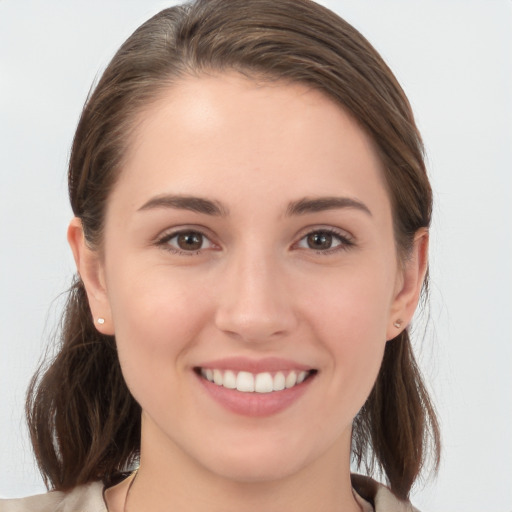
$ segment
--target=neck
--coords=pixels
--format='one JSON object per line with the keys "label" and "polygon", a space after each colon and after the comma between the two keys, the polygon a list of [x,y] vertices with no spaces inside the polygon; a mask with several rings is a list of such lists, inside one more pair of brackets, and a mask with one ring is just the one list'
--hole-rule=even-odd
{"label": "neck", "polygon": [[209,512],[260,512],[264,510],[293,510],[299,512],[318,510],[353,512],[361,512],[352,493],[349,468],[350,440],[340,440],[340,445],[299,470],[270,479],[256,475],[252,479],[238,480],[212,471],[199,463],[172,443],[155,442],[147,443],[143,434],[142,439],[140,467],[136,480],[130,491],[129,500],[126,512],[137,510],[152,510],[152,512],[163,512],[171,509],[186,512],[205,510]]}

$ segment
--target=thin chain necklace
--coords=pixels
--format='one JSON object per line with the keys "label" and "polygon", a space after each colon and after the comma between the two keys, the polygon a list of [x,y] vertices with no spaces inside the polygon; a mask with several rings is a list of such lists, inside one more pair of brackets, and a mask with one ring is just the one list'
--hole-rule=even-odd
{"label": "thin chain necklace", "polygon": [[123,512],[127,512],[127,506],[129,495],[133,485],[138,473],[138,469],[136,469],[134,473],[134,475],[128,487],[127,491],[123,508]]}

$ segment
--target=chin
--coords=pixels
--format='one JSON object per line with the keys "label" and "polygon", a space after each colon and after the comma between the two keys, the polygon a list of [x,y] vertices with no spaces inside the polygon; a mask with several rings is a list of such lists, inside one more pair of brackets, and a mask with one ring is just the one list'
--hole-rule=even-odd
{"label": "chin", "polygon": [[203,452],[201,457],[196,459],[210,472],[230,481],[241,483],[261,483],[281,480],[299,472],[316,458],[314,453],[307,453],[304,443],[285,442],[282,438],[277,444],[274,440],[268,440],[267,444],[259,436],[254,436],[252,441],[239,444],[231,443],[227,446],[223,443],[220,450],[215,448],[207,453]]}
{"label": "chin", "polygon": [[245,484],[251,484],[275,482],[286,478],[298,472],[303,465],[298,462],[294,463],[290,461],[283,462],[282,458],[273,456],[275,457],[265,459],[261,457],[256,460],[244,457],[244,458],[239,457],[221,462],[219,461],[211,467],[207,468],[212,472],[222,478],[236,483]]}

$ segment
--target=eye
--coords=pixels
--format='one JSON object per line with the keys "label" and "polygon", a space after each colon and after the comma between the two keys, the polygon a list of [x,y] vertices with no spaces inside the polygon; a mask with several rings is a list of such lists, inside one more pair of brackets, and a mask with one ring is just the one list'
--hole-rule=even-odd
{"label": "eye", "polygon": [[158,241],[158,245],[162,246],[166,249],[178,253],[195,253],[202,250],[212,248],[213,246],[212,242],[202,233],[194,230],[186,230],[167,234]]}
{"label": "eye", "polygon": [[340,249],[346,249],[353,245],[353,242],[346,236],[333,230],[325,229],[316,230],[309,233],[298,241],[297,247],[305,249],[311,249],[320,252],[328,253]]}

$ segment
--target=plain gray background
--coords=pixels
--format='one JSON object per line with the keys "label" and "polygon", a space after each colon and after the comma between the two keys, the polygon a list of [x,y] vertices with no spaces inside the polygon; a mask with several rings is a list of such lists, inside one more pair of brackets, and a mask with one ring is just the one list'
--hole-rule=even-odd
{"label": "plain gray background", "polygon": [[[444,458],[438,478],[416,486],[412,500],[424,512],[463,510],[467,512],[510,512],[512,508],[512,214],[512,2],[508,0],[332,0],[323,2],[351,22],[374,44],[396,74],[409,97],[425,141],[436,203],[431,246],[431,309],[426,338],[417,327],[417,352],[439,409],[444,440]],[[66,165],[73,132],[90,85],[124,39],[146,18],[173,3],[153,0],[0,0],[0,455],[0,496],[13,497],[44,491],[33,461],[23,421],[24,393],[30,377],[57,322],[62,301],[58,295],[67,288],[74,270],[64,236],[71,214],[66,195]]]}

